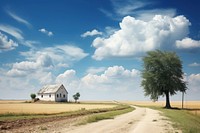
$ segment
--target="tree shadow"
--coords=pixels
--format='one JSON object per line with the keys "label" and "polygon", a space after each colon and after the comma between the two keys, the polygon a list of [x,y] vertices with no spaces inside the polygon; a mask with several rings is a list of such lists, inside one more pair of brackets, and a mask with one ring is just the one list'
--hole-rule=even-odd
{"label": "tree shadow", "polygon": [[194,111],[200,111],[200,108],[183,108],[173,107],[169,108],[163,107],[165,109],[177,110],[181,110]]}
{"label": "tree shadow", "polygon": [[176,110],[181,110],[181,108],[175,107],[168,108],[164,107],[163,107],[163,109]]}
{"label": "tree shadow", "polygon": [[193,111],[200,111],[200,108],[184,108],[181,110]]}

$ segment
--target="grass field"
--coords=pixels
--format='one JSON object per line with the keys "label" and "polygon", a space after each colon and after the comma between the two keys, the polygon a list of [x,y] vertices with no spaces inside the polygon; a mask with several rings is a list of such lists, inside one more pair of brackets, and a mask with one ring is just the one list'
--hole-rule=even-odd
{"label": "grass field", "polygon": [[41,103],[24,103],[24,101],[0,101],[0,114],[13,113],[18,114],[16,113],[23,114],[21,113],[30,114],[52,114],[56,113],[67,112],[79,110],[84,109],[88,110],[93,109],[111,108],[115,107],[117,105],[111,104],[89,104],[85,103],[77,104],[69,103],[71,104],[65,103],[61,103],[53,104],[49,103],[45,104]]}

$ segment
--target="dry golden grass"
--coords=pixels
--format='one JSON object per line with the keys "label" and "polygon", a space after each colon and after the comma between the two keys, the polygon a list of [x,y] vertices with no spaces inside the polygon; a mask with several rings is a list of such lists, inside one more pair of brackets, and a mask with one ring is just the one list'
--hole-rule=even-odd
{"label": "dry golden grass", "polygon": [[99,100],[97,101],[81,101],[81,103],[89,103],[100,104],[98,103],[103,104],[108,104],[117,103],[114,101],[105,101],[101,100],[103,101]]}
{"label": "dry golden grass", "polygon": [[[107,101],[86,101],[82,102],[82,104],[63,104],[56,103],[58,104],[54,104],[48,103],[50,104],[36,103],[23,103],[26,101],[17,101],[13,100],[13,101],[0,100],[0,114],[11,113],[21,113],[40,114],[49,114],[65,112],[73,111],[83,109],[81,108],[90,109],[110,108],[111,108],[115,106],[115,105],[108,104],[113,102]],[[164,107],[165,105],[165,101],[151,102],[153,101],[123,101],[123,103],[136,105],[143,106],[159,106]],[[184,108],[190,109],[189,110],[190,112],[196,115],[200,115],[200,101],[185,101],[184,104]],[[181,101],[171,101],[171,106],[180,108],[183,106],[182,105]],[[91,103],[92,104],[87,104],[87,103]]]}
{"label": "dry golden grass", "polygon": [[13,103],[24,103],[26,101],[22,100],[0,100],[0,104],[4,104]]}
{"label": "dry golden grass", "polygon": [[7,104],[4,100],[3,103],[1,100],[0,105],[0,114],[11,113],[20,113],[37,114],[49,114],[65,112],[73,111],[83,109],[83,108],[88,109],[94,109],[107,108],[111,108],[117,106],[115,105],[94,104],[69,104],[65,103],[57,104],[50,104],[32,103],[23,103],[7,101]]}
{"label": "dry golden grass", "polygon": [[[194,114],[196,115],[200,115],[200,101],[185,101],[184,103],[184,107],[186,110],[187,108],[189,112]],[[164,107],[165,105],[165,101],[151,102],[153,101],[134,101],[136,102],[128,101],[124,101],[124,103],[133,104],[133,105],[146,106],[159,106]],[[180,101],[171,101],[171,106],[173,107],[182,108],[182,102]]]}
{"label": "dry golden grass", "polygon": [[[136,102],[129,101],[125,101],[125,103],[127,103],[137,105],[144,106],[142,105],[147,106],[165,106],[165,101],[159,101],[155,102],[149,101],[134,101]],[[200,109],[200,101],[185,101],[184,104],[184,108],[195,109]],[[176,107],[181,108],[182,106],[182,102],[180,101],[172,101],[170,102],[172,107]]]}

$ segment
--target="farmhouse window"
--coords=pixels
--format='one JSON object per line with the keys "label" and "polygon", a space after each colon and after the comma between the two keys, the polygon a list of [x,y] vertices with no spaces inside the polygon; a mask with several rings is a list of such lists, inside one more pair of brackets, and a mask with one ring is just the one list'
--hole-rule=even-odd
{"label": "farmhouse window", "polygon": [[43,95],[40,96],[43,98]]}
{"label": "farmhouse window", "polygon": [[60,96],[61,98],[61,94],[60,92]]}
{"label": "farmhouse window", "polygon": [[63,96],[65,99],[65,94]]}
{"label": "farmhouse window", "polygon": [[57,96],[58,97],[59,97],[58,93]]}
{"label": "farmhouse window", "polygon": [[51,97],[51,94],[48,96]]}

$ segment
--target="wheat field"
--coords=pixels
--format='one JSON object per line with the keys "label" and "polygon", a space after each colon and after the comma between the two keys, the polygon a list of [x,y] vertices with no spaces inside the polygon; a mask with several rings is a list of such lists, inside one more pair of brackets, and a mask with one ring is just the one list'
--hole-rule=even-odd
{"label": "wheat field", "polygon": [[[65,103],[60,103],[54,104],[48,103],[25,103],[25,101],[14,101],[16,100],[10,101],[0,100],[0,114],[11,113],[19,113],[38,114],[52,114],[57,113],[74,111],[83,109],[83,108],[88,110],[89,109],[93,109],[110,108],[114,107],[117,105],[107,104],[112,102],[107,101],[86,101],[81,104],[75,104],[69,103],[71,104]],[[165,105],[165,101],[151,102],[153,101],[120,101],[121,103],[132,104],[130,105],[149,106],[157,106],[164,107]],[[185,101],[184,104],[184,108],[188,109],[191,113],[195,114],[200,115],[200,101]],[[171,106],[181,108],[182,106],[182,102],[180,101],[171,101]],[[86,104],[89,103],[91,104]]]}
{"label": "wheat field", "polygon": [[[183,106],[183,108],[187,110],[191,113],[195,114],[196,115],[200,115],[200,101],[184,101]],[[164,107],[165,105],[165,101],[159,101],[155,102],[149,101],[123,101],[123,103],[132,104],[132,105],[145,106],[155,106]],[[180,101],[172,101],[170,102],[172,107],[182,108],[182,102]]]}
{"label": "wheat field", "polygon": [[[134,104],[134,105],[147,106],[165,106],[165,101],[159,101],[155,102],[149,101],[123,101],[123,103]],[[200,101],[184,101],[184,108],[185,108],[196,109],[194,108],[200,109]],[[172,107],[176,107],[181,108],[182,106],[182,102],[180,101],[172,101],[170,102]]]}
{"label": "wheat field", "polygon": [[37,103],[24,103],[21,101],[0,101],[0,114],[11,113],[20,113],[37,114],[51,114],[64,112],[77,111],[75,110],[88,109],[86,110],[93,109],[110,108],[114,107],[117,105],[95,104],[77,104],[69,103],[71,104],[65,103],[59,103],[55,104],[47,103],[49,104]]}

